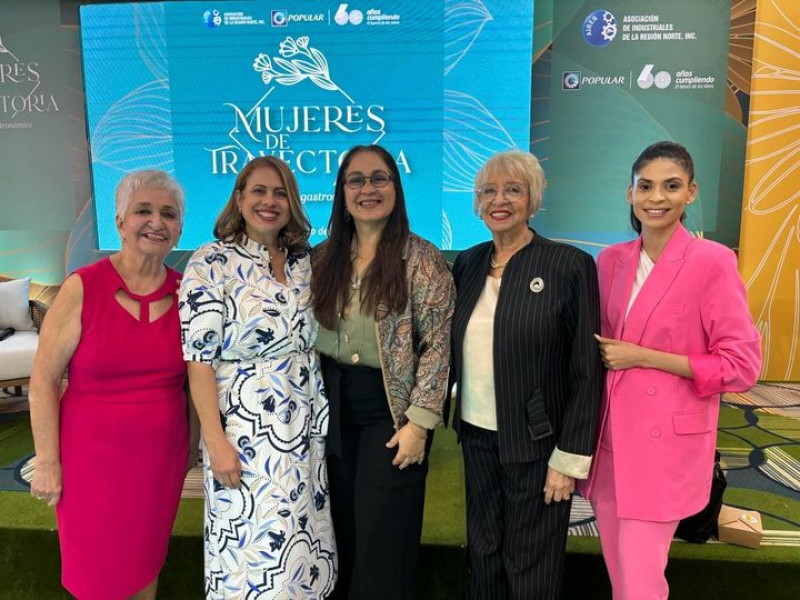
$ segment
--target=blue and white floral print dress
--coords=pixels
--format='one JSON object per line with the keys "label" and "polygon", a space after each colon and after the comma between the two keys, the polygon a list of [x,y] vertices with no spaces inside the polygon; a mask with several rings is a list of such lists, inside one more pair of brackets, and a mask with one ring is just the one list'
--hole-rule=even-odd
{"label": "blue and white floral print dress", "polygon": [[314,344],[319,329],[310,302],[310,262],[308,253],[288,255],[285,270],[287,285],[281,284],[272,274],[266,248],[246,237],[240,244],[216,241],[199,248],[189,260],[181,286],[179,308],[181,317],[184,360],[206,363],[215,368],[222,425],[229,441],[238,450],[242,466],[241,489],[226,489],[215,481],[206,459],[204,478],[206,504],[204,533],[206,598],[215,600],[232,598],[254,600],[322,599],[332,591],[336,576],[335,539],[331,521],[324,444],[328,421],[328,406]]}

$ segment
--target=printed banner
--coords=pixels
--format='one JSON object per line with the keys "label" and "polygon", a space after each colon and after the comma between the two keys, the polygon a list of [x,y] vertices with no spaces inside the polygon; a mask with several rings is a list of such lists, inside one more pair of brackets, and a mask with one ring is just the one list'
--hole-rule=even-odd
{"label": "printed banner", "polygon": [[716,230],[730,15],[730,1],[659,0],[590,2],[567,0],[554,3],[554,32],[551,90],[551,128],[547,171],[549,185],[546,208],[539,218],[549,235],[596,247],[630,238],[633,234],[628,222],[628,207],[625,199],[632,161],[648,144],[668,138],[685,145],[694,157],[700,194],[687,216],[687,226],[694,231]]}
{"label": "printed banner", "polygon": [[119,243],[113,220],[113,191],[122,174],[137,168],[161,168],[174,173],[187,191],[187,218],[179,248],[192,249],[211,238],[214,219],[228,198],[237,172],[253,155],[278,155],[294,169],[313,228],[312,243],[325,239],[336,173],[345,152],[353,145],[379,143],[391,152],[399,164],[413,229],[446,250],[466,247],[486,238],[485,229],[472,213],[472,176],[493,151],[529,145],[530,77],[533,1],[466,2],[438,1],[408,3],[398,0],[334,4],[319,0],[300,2],[183,2],[81,6],[81,22],[85,84],[100,249],[116,249]]}

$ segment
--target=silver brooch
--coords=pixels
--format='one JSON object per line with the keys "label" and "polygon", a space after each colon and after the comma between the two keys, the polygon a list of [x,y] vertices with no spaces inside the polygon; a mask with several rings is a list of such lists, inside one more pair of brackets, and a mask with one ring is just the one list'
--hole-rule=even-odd
{"label": "silver brooch", "polygon": [[539,293],[543,290],[545,285],[543,280],[541,277],[537,277],[532,279],[529,286],[531,291],[534,293]]}

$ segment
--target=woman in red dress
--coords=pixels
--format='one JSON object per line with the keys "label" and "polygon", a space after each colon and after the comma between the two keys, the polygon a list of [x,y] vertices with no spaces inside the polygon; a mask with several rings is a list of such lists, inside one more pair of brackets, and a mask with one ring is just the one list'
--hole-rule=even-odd
{"label": "woman in red dress", "polygon": [[[186,371],[182,356],[177,301],[180,274],[162,263],[180,237],[184,207],[183,193],[176,181],[162,171],[140,171],[124,176],[116,191],[116,222],[121,238],[120,252],[78,270],[66,279],[44,322],[30,386],[31,419],[37,458],[30,494],[56,508],[62,563],[62,585],[80,600],[155,599],[158,574],[164,561],[187,466],[188,436],[185,388]],[[60,391],[65,368],[70,382],[62,397]]]}

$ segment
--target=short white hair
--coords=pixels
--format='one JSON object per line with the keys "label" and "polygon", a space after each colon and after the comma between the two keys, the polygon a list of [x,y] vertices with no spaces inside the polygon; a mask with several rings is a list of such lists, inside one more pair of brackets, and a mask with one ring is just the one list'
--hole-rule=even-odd
{"label": "short white hair", "polygon": [[185,211],[185,196],[182,188],[175,178],[161,170],[146,170],[134,171],[126,175],[120,180],[115,193],[115,203],[116,217],[122,219],[127,211],[134,193],[141,189],[162,189],[168,192],[176,203],[178,209],[180,222],[183,223]]}
{"label": "short white hair", "polygon": [[[500,175],[510,177],[526,185],[529,193],[529,209],[531,216],[536,214],[539,210],[546,185],[545,174],[537,157],[529,152],[518,150],[509,150],[496,153],[488,159],[475,176],[475,190],[479,189],[492,177]],[[475,213],[479,214],[479,200],[476,192],[473,206]]]}

